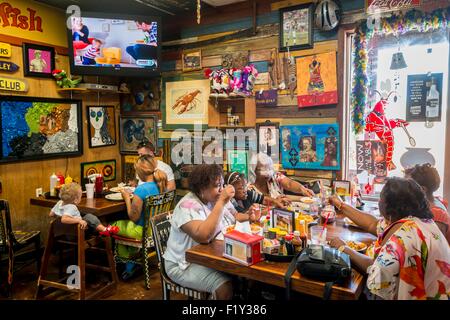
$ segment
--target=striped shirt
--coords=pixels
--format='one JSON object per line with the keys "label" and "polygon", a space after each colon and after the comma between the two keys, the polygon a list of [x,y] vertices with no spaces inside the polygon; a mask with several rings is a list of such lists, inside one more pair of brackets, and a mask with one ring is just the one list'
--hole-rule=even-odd
{"label": "striped shirt", "polygon": [[237,212],[246,212],[251,206],[251,205],[256,203],[259,204],[263,204],[264,199],[264,195],[260,193],[255,190],[247,190],[247,199],[240,201],[240,203],[238,202],[233,198],[231,201]]}
{"label": "striped shirt", "polygon": [[97,49],[95,48],[91,45],[89,45],[87,50],[84,54],[84,57],[90,59],[94,59],[100,54],[100,50],[98,47]]}

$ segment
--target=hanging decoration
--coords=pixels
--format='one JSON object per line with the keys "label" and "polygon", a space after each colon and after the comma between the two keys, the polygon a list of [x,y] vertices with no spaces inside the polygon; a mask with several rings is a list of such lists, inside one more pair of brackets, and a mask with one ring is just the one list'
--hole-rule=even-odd
{"label": "hanging decoration", "polygon": [[201,20],[201,0],[197,0],[197,24],[200,24]]}
{"label": "hanging decoration", "polygon": [[368,42],[373,36],[378,34],[399,36],[411,31],[426,32],[448,28],[450,19],[450,7],[443,9],[439,9],[429,13],[422,12],[414,9],[409,11],[405,14],[394,14],[389,17],[380,19],[379,27],[369,27],[367,21],[362,21],[356,31],[354,38],[354,52],[352,94],[353,99],[351,104],[352,110],[352,116],[353,130],[355,134],[359,134],[363,132],[365,126],[364,111],[366,106],[368,77],[367,72],[368,57],[367,52],[367,46]]}
{"label": "hanging decoration", "polygon": [[[393,170],[397,168],[392,161],[394,147],[394,143],[393,128],[401,127],[407,132],[405,128],[409,123],[404,120],[400,119],[387,119],[385,112],[385,108],[388,104],[389,97],[393,92],[390,93],[387,98],[382,97],[380,93],[377,90],[376,92],[380,94],[381,98],[375,105],[373,109],[369,114],[365,120],[366,124],[365,129],[366,132],[374,132],[378,137],[383,144],[385,144],[386,150],[385,162],[386,162],[386,170]],[[409,133],[407,133],[409,137]]]}

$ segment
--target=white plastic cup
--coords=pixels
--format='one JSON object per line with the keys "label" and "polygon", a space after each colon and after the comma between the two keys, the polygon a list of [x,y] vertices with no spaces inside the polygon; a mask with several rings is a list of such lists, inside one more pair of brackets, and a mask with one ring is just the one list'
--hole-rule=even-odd
{"label": "white plastic cup", "polygon": [[310,235],[311,243],[313,244],[326,245],[326,242],[327,228],[323,226],[315,225],[317,226],[311,226],[310,229]]}
{"label": "white plastic cup", "polygon": [[89,199],[93,199],[94,197],[94,188],[95,184],[91,183],[89,184],[85,184],[86,190],[86,198]]}

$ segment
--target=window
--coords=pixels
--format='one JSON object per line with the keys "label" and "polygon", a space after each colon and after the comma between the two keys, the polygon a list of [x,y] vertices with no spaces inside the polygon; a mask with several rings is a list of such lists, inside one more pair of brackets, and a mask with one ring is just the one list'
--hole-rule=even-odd
{"label": "window", "polygon": [[415,162],[434,162],[441,178],[441,185],[436,194],[443,195],[444,170],[450,170],[450,165],[445,166],[445,147],[448,143],[446,135],[448,104],[449,56],[449,36],[445,30],[426,33],[411,32],[398,38],[391,36],[376,36],[368,42],[368,55],[369,59],[367,68],[368,82],[368,105],[364,118],[373,110],[381,95],[385,98],[389,96],[384,111],[387,119],[406,119],[410,124],[405,128],[415,141],[415,146],[404,129],[398,127],[393,129],[393,148],[392,161],[396,168],[391,170],[386,170],[386,161],[389,154],[385,144],[382,144],[375,133],[366,131],[356,136],[352,130],[351,115],[351,100],[353,69],[353,35],[349,33],[346,39],[346,68],[345,108],[343,118],[346,125],[344,129],[344,168],[343,175],[349,180],[357,182],[366,197],[377,197],[383,186],[386,177],[403,176],[403,169]]}

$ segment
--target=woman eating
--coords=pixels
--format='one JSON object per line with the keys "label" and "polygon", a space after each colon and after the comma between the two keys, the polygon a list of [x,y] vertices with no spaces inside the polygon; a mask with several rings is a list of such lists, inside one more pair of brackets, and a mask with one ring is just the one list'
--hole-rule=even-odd
{"label": "woman eating", "polygon": [[213,298],[221,300],[227,300],[232,298],[233,290],[230,278],[223,273],[197,264],[187,262],[185,256],[187,250],[196,245],[209,243],[220,233],[228,219],[232,219],[235,211],[229,202],[235,195],[234,187],[230,185],[224,186],[223,174],[221,166],[203,164],[195,166],[190,175],[189,182],[191,191],[182,198],[174,209],[171,221],[171,229],[166,251],[164,255],[166,272],[172,280],[182,286],[196,290],[211,293]]}
{"label": "woman eating", "polygon": [[343,213],[367,231],[375,234],[379,231],[377,240],[374,246],[374,259],[349,248],[342,239],[338,238],[331,239],[330,245],[349,255],[353,265],[363,272],[368,274],[367,288],[374,298],[389,300],[397,299],[401,300],[410,299],[441,299],[448,300],[450,289],[450,251],[447,241],[433,220],[428,201],[421,187],[413,179],[397,178],[389,178],[380,194],[379,207],[380,212],[385,222],[386,228],[377,228],[378,220],[374,217],[363,213],[359,217],[356,209],[351,209],[345,204],[334,198],[329,200]]}
{"label": "woman eating", "polygon": [[289,204],[289,199],[297,200],[295,196],[284,196],[284,190],[286,190],[301,195],[313,197],[315,195],[313,191],[305,187],[301,184],[287,177],[279,172],[275,172],[273,169],[274,165],[272,159],[267,155],[260,152],[252,157],[249,172],[250,189],[253,189],[266,196],[269,196],[274,199],[282,200],[285,205]]}
{"label": "woman eating", "polygon": [[442,198],[436,197],[432,194],[439,188],[440,182],[440,178],[437,170],[428,163],[421,165],[417,165],[411,168],[405,170],[405,176],[414,180],[422,187],[426,195],[435,222],[446,238],[448,243],[450,244],[450,216],[448,212],[448,202]]}
{"label": "woman eating", "polygon": [[[166,192],[167,186],[167,176],[162,170],[158,170],[156,160],[149,155],[144,155],[139,157],[135,165],[136,173],[140,180],[144,182],[135,189],[133,199],[131,199],[129,191],[121,190],[122,196],[126,204],[129,220],[124,220],[116,221],[113,225],[117,226],[121,229],[117,235],[137,239],[142,239],[143,228],[144,224],[144,202],[147,197]],[[131,247],[118,244],[118,256],[125,258],[129,258],[138,254],[138,248]],[[121,277],[125,280],[131,278],[135,271],[135,264],[127,261],[125,270]]]}

